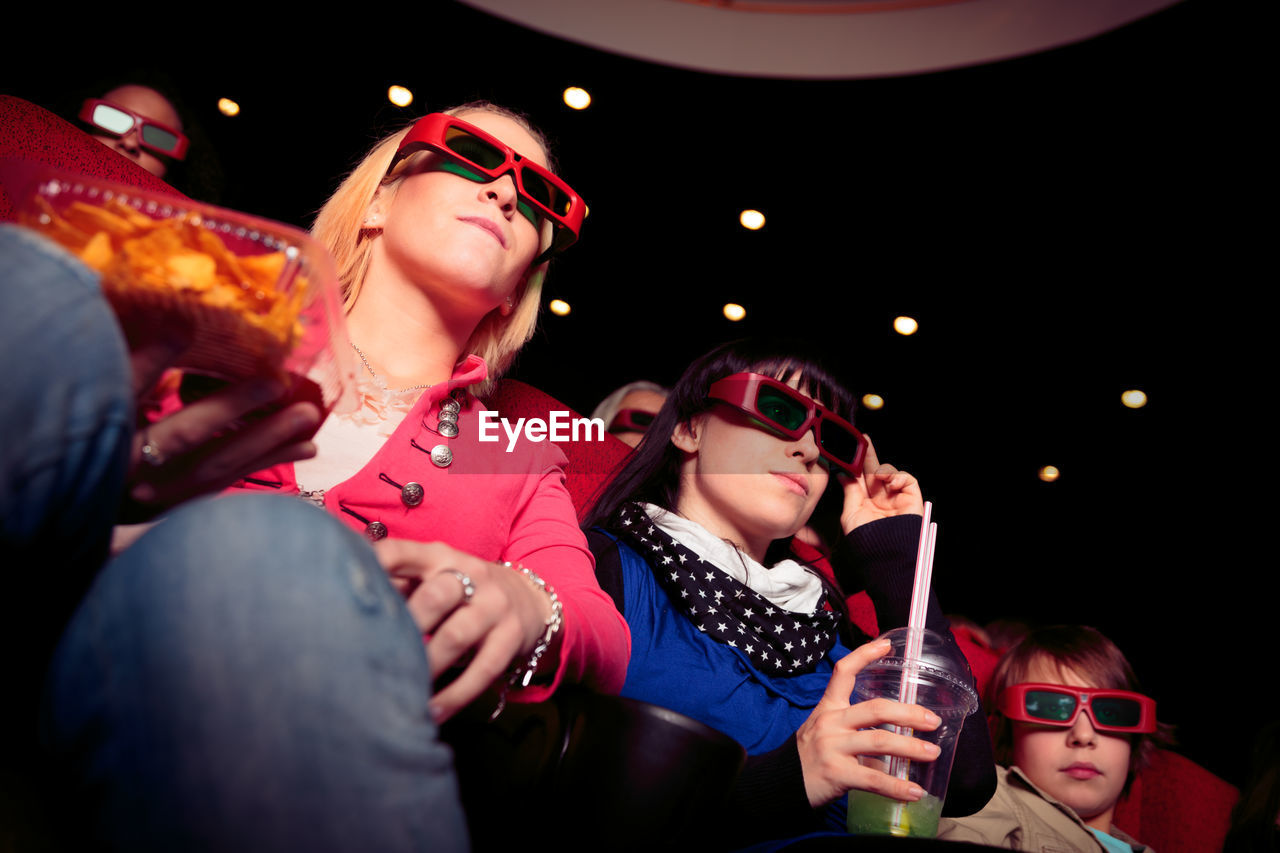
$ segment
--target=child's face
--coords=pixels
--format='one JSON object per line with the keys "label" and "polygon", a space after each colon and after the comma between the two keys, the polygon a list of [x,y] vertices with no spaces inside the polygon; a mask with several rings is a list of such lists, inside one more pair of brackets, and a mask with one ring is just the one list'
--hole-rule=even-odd
{"label": "child's face", "polygon": [[[1114,807],[1124,786],[1129,767],[1131,744],[1127,737],[1096,732],[1087,714],[1079,713],[1071,727],[1053,727],[1013,721],[1013,744],[1014,762],[1036,786],[1054,798],[1074,809],[1087,825],[1109,832]],[[1077,687],[1097,687],[1070,670],[1040,656],[1033,661],[1025,680]]]}

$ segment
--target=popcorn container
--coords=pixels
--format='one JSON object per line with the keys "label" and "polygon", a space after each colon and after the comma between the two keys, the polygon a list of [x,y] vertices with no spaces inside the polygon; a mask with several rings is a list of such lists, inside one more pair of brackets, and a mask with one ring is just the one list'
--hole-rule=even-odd
{"label": "popcorn container", "polygon": [[171,195],[147,191],[47,169],[38,175],[33,189],[18,202],[18,221],[61,244],[100,274],[102,289],[127,335],[163,332],[187,344],[171,365],[183,372],[182,398],[186,403],[222,384],[260,375],[289,380],[291,400],[310,399],[326,412],[354,410],[358,405],[354,368],[334,264],[328,252],[305,232],[287,225]]}

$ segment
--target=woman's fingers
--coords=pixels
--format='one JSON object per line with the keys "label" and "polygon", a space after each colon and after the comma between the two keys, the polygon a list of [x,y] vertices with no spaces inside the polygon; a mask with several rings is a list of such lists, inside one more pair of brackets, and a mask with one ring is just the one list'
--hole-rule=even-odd
{"label": "woman's fingers", "polygon": [[[507,672],[520,643],[518,626],[513,623],[501,623],[485,634],[479,649],[457,676],[435,694],[430,701],[430,706],[435,719],[442,722],[474,700]],[[438,658],[444,660],[442,652],[432,647],[436,645],[437,637],[433,637],[427,648],[429,661]],[[448,665],[432,663],[432,674],[446,672]],[[447,627],[457,619],[450,619]],[[451,650],[456,650],[459,646],[453,645]]]}
{"label": "woman's fingers", "polygon": [[379,560],[395,584],[408,594],[406,603],[420,632],[433,635],[446,617],[471,600],[483,583],[472,566],[469,571],[454,566],[465,563],[458,557],[468,557],[440,543],[422,543],[405,540],[385,539],[374,545]]}
{"label": "woman's fingers", "polygon": [[939,753],[938,746],[899,730],[932,731],[941,724],[941,718],[921,706],[881,698],[850,704],[858,673],[889,650],[889,640],[881,639],[860,646],[837,662],[823,697],[811,715],[796,733],[807,798],[816,807],[852,789],[873,791],[900,799],[918,799],[922,792],[919,787],[886,773],[891,756],[914,761],[932,761]]}
{"label": "woman's fingers", "polygon": [[868,478],[872,477],[880,465],[874,443],[869,435],[864,433],[867,443],[867,448],[864,457],[864,464],[863,473]]}
{"label": "woman's fingers", "polygon": [[941,725],[941,717],[919,705],[900,702],[884,698],[877,698],[853,705],[844,714],[843,724],[858,730],[873,730],[892,735],[893,733],[876,727],[891,725],[924,732],[933,731]]}
{"label": "woman's fingers", "polygon": [[[892,799],[904,801],[915,801],[922,798],[925,792],[919,784],[892,775],[882,770],[862,765],[852,768],[846,791],[860,790],[879,794]],[[931,757],[917,760],[933,760]]]}
{"label": "woman's fingers", "polygon": [[868,435],[868,446],[864,459],[864,466],[863,473],[867,481],[868,492],[874,488],[873,483],[878,483],[892,491],[898,491],[915,482],[915,477],[905,471],[901,471],[891,464],[880,462],[873,443]]}
{"label": "woman's fingers", "polygon": [[135,465],[131,478],[131,495],[136,501],[162,508],[192,497],[224,488],[247,474],[284,462],[310,458],[316,450],[309,440],[323,418],[319,409],[311,403],[297,403],[248,426],[230,429],[228,420],[218,421],[219,416],[244,406],[245,398],[237,395],[233,402],[221,401],[211,403],[207,411],[202,401],[142,429],[135,438]]}
{"label": "woman's fingers", "polygon": [[873,444],[868,437],[868,446],[862,471],[857,478],[844,478],[844,504],[841,515],[842,528],[847,534],[860,526],[880,519],[905,514],[923,514],[923,499],[918,482],[914,476],[889,464],[880,462]]}
{"label": "woman's fingers", "polygon": [[849,707],[857,675],[866,665],[880,658],[890,650],[891,644],[888,639],[877,639],[858,647],[836,663],[834,670],[818,706],[819,709],[836,709]]}
{"label": "woman's fingers", "polygon": [[913,476],[905,472],[893,469],[886,481],[886,485],[891,491],[896,492],[902,491],[911,485],[916,480]]}
{"label": "woman's fingers", "polygon": [[818,719],[811,717],[796,735],[807,797],[812,805],[819,806],[850,790],[870,790],[900,799],[918,799],[919,788],[888,774],[891,757],[898,757],[911,761],[932,761],[940,753],[936,746],[918,738],[881,728],[858,729],[851,725],[860,719],[874,721],[886,718],[916,723],[912,727],[923,731],[937,724],[928,720],[923,709],[916,706],[901,705],[895,709],[886,705],[900,705],[886,700],[874,700],[886,704],[862,703],[869,706],[862,715],[850,715],[851,709],[824,714]]}
{"label": "woman's fingers", "polygon": [[546,624],[542,608],[547,597],[513,570],[438,543],[384,540],[374,545],[378,558],[398,588],[407,595],[407,605],[419,629],[429,636],[426,649],[430,669],[439,689],[430,702],[437,719],[444,720],[475,699],[510,671],[513,661],[527,649]]}
{"label": "woman's fingers", "polygon": [[319,410],[311,403],[297,403],[250,426],[238,430],[200,450],[200,459],[191,473],[195,482],[225,483],[262,468],[261,461],[278,455],[307,442],[318,426],[321,418]]}
{"label": "woman's fingers", "polygon": [[144,430],[161,447],[166,458],[174,459],[193,452],[223,433],[238,419],[252,411],[278,399],[284,394],[284,388],[276,380],[258,379],[226,387],[213,394],[191,403],[165,418],[150,425]]}
{"label": "woman's fingers", "polygon": [[477,590],[477,586],[471,575],[453,570],[445,570],[426,577],[411,594],[407,603],[421,631],[431,637],[428,651],[433,673],[438,673],[450,666],[481,639],[489,627],[490,615],[486,606],[489,595],[487,591],[482,598],[476,591],[468,596],[467,589]]}

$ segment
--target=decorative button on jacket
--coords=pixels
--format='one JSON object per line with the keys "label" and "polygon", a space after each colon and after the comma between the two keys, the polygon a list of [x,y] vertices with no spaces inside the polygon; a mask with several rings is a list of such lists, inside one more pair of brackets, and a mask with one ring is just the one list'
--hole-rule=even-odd
{"label": "decorative button on jacket", "polygon": [[[628,626],[595,579],[593,562],[564,481],[565,454],[551,442],[517,441],[509,453],[507,441],[480,442],[478,425],[483,403],[462,389],[485,378],[484,361],[471,355],[457,367],[450,381],[426,390],[393,434],[358,473],[324,492],[324,507],[362,535],[374,523],[382,524],[388,537],[441,542],[487,560],[523,564],[541,576],[556,590],[564,605],[564,633],[556,675],[551,685],[534,685],[511,695],[519,701],[537,701],[548,696],[562,677],[605,692],[618,693],[624,679],[630,644]],[[299,493],[292,462],[255,473],[242,487],[284,494]],[[457,437],[444,438],[439,432],[441,403],[457,402]],[[420,499],[412,503],[406,491],[410,483],[419,487]]]}

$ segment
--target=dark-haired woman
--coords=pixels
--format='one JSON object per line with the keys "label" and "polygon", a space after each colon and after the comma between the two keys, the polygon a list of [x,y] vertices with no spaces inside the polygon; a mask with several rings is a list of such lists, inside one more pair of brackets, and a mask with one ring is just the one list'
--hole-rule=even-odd
{"label": "dark-haired woman", "polygon": [[[844,793],[855,788],[906,800],[920,799],[919,787],[858,763],[859,754],[887,754],[932,761],[933,749],[909,737],[865,730],[888,722],[930,731],[939,719],[919,706],[881,700],[849,705],[857,671],[887,651],[887,643],[864,642],[843,616],[843,593],[816,571],[790,556],[790,539],[807,523],[824,494],[844,501],[840,516],[848,558],[836,562],[837,573],[845,588],[869,591],[881,630],[907,624],[923,501],[916,478],[878,461],[873,445],[837,412],[852,412],[851,396],[817,362],[763,342],[736,342],[719,347],[693,364],[681,378],[628,464],[597,503],[588,526],[599,578],[631,626],[633,646],[623,694],[679,711],[735,737],[750,757],[723,819],[721,841],[730,846],[844,827]],[[963,727],[944,812],[967,815],[983,807],[996,785],[986,727],[978,724]],[[927,627],[948,630],[935,598],[930,597]]]}

